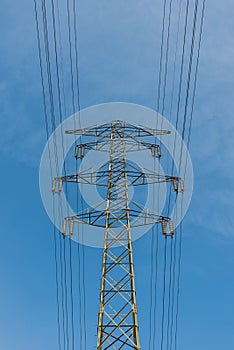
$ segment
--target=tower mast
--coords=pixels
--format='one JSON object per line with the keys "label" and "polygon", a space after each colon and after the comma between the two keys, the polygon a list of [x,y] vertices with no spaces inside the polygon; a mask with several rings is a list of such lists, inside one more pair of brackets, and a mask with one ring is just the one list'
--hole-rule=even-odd
{"label": "tower mast", "polygon": [[[135,284],[134,281],[134,271],[132,251],[131,230],[129,212],[128,184],[126,164],[126,150],[125,139],[120,136],[118,129],[118,125],[113,121],[111,130],[110,141],[109,170],[107,193],[106,222],[102,268],[99,315],[98,320],[98,335],[97,350],[112,348],[120,349],[124,347],[136,349],[140,349],[138,330]],[[115,221],[109,220],[110,214],[119,212],[117,211],[121,210],[121,217],[117,218],[120,225],[117,231],[113,228]]]}

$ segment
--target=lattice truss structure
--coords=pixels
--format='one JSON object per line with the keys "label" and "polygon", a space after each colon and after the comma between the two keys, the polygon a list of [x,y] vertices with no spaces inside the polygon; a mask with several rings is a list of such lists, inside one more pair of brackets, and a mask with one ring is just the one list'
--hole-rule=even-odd
{"label": "lattice truss structure", "polygon": [[[97,350],[116,349],[140,349],[137,312],[131,232],[131,228],[150,224],[161,223],[163,235],[170,236],[174,234],[173,224],[170,218],[160,215],[149,209],[144,209],[142,205],[129,198],[129,186],[143,186],[151,183],[171,182],[175,191],[179,192],[183,191],[183,182],[180,178],[161,174],[145,169],[141,170],[127,160],[127,153],[149,149],[153,157],[161,158],[161,151],[159,146],[156,142],[158,136],[168,134],[168,131],[136,126],[120,121],[113,121],[104,125],[68,131],[68,134],[83,135],[88,142],[77,145],[75,151],[75,158],[83,158],[87,151],[94,150],[108,153],[108,161],[99,169],[87,169],[75,174],[68,175],[54,179],[52,191],[56,193],[62,192],[63,182],[72,182],[106,187],[105,211],[103,209],[103,201],[94,208],[88,208],[70,217],[65,217],[63,225],[63,235],[68,236],[74,235],[75,223],[82,223],[104,228],[104,246],[102,262],[102,270],[99,315],[98,313]],[[147,142],[147,138],[152,141],[152,137],[155,142]]]}

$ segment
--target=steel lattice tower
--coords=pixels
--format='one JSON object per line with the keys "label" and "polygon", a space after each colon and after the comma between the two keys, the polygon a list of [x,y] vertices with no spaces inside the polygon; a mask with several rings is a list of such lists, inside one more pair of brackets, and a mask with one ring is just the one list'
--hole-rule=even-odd
{"label": "steel lattice tower", "polygon": [[91,150],[108,152],[108,161],[100,168],[95,170],[91,169],[83,170],[79,173],[56,178],[53,183],[53,192],[61,192],[63,182],[73,182],[106,187],[107,193],[104,210],[102,202],[94,208],[88,208],[70,217],[64,218],[63,235],[70,236],[74,234],[74,224],[78,222],[104,228],[104,246],[102,262],[102,271],[97,336],[97,350],[112,349],[140,349],[134,271],[131,232],[132,227],[141,226],[149,224],[162,223],[162,233],[167,236],[174,235],[173,223],[168,217],[162,216],[148,209],[144,209],[142,205],[129,198],[129,187],[145,185],[151,183],[172,182],[175,192],[183,191],[183,183],[180,178],[171,176],[163,175],[147,170],[142,171],[137,167],[127,160],[127,153],[149,149],[153,157],[161,158],[161,151],[156,142],[156,136],[170,133],[166,131],[136,126],[120,121],[113,121],[104,125],[68,131],[69,134],[82,135],[88,141],[77,146],[75,152],[76,158],[83,158],[86,152]]}

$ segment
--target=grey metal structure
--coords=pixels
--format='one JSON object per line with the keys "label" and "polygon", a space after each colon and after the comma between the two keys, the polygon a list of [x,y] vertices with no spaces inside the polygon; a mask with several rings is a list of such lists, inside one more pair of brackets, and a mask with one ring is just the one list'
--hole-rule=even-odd
{"label": "grey metal structure", "polygon": [[[117,120],[103,125],[82,129],[66,131],[70,134],[82,135],[88,141],[75,147],[75,158],[83,158],[86,152],[91,150],[108,152],[108,161],[99,169],[88,169],[76,174],[68,175],[54,179],[52,191],[57,194],[62,191],[63,182],[73,182],[106,187],[105,209],[103,211],[103,201],[94,208],[88,208],[70,217],[64,218],[63,235],[70,236],[74,234],[75,224],[79,222],[104,228],[104,246],[102,262],[102,271],[97,336],[97,350],[116,349],[140,349],[135,284],[131,232],[132,227],[150,224],[161,223],[163,235],[170,236],[174,234],[173,224],[170,218],[160,215],[150,210],[145,210],[142,206],[129,198],[129,186],[142,186],[149,183],[172,182],[175,192],[183,191],[183,181],[177,177],[161,175],[155,172],[146,169],[141,170],[127,160],[127,153],[149,149],[153,157],[161,157],[160,147],[156,143],[156,136],[169,133],[166,131],[136,126]],[[151,142],[146,141],[147,137]]]}

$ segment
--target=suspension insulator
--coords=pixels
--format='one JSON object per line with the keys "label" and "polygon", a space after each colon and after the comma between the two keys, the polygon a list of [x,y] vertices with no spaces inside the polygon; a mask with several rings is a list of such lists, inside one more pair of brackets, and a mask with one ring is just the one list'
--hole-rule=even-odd
{"label": "suspension insulator", "polygon": [[58,193],[61,193],[62,191],[63,181],[64,180],[60,179],[58,181]]}
{"label": "suspension insulator", "polygon": [[65,219],[63,220],[62,233],[65,237],[66,236],[67,228],[67,220]]}
{"label": "suspension insulator", "polygon": [[81,158],[85,157],[84,156],[85,148],[83,144],[81,147]]}
{"label": "suspension insulator", "polygon": [[85,146],[83,145],[77,145],[75,148],[75,158],[78,159],[84,158],[85,152]]}
{"label": "suspension insulator", "polygon": [[78,144],[75,148],[75,158],[78,159],[79,153],[79,148]]}
{"label": "suspension insulator", "polygon": [[61,193],[62,191],[63,180],[60,178],[55,178],[52,183],[52,192],[53,194],[57,193]]}
{"label": "suspension insulator", "polygon": [[161,149],[159,145],[157,147],[158,158],[162,157],[161,156]]}
{"label": "suspension insulator", "polygon": [[174,178],[173,181],[173,187],[175,192],[178,192],[178,183],[177,179]]}
{"label": "suspension insulator", "polygon": [[170,235],[174,235],[174,225],[172,220],[169,220],[169,227]]}
{"label": "suspension insulator", "polygon": [[179,192],[183,192],[184,190],[184,183],[182,179],[180,178],[174,178],[173,181],[173,185],[174,191],[178,193]]}
{"label": "suspension insulator", "polygon": [[56,190],[56,182],[57,182],[55,178],[52,183],[52,193],[54,194]]}
{"label": "suspension insulator", "polygon": [[[152,157],[157,158],[155,157],[160,158],[161,156],[161,149],[159,145],[151,145],[151,149]],[[157,153],[156,151],[157,149]]]}
{"label": "suspension insulator", "polygon": [[[65,218],[63,222],[62,231],[62,235],[66,237],[68,236],[69,237],[73,235],[74,233],[74,220],[72,219],[67,219]],[[69,228],[68,225],[68,220],[69,222]]]}
{"label": "suspension insulator", "polygon": [[172,220],[168,220],[162,219],[161,223],[162,229],[162,234],[165,236],[173,236],[174,234],[174,226]]}
{"label": "suspension insulator", "polygon": [[70,225],[69,234],[71,237],[74,233],[74,220],[70,220]]}
{"label": "suspension insulator", "polygon": [[163,235],[167,235],[167,225],[165,220],[162,220],[161,224],[162,228],[162,231]]}
{"label": "suspension insulator", "polygon": [[180,192],[184,192],[184,181],[181,179],[179,179],[180,187]]}

